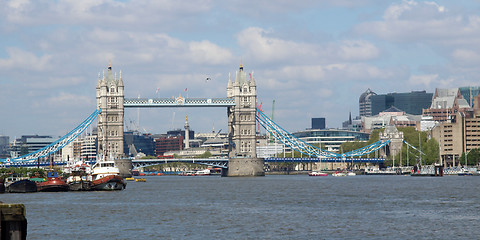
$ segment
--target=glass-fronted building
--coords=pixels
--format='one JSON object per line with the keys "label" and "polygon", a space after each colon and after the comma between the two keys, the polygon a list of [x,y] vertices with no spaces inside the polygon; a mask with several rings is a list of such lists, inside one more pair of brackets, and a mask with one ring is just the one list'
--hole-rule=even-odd
{"label": "glass-fronted building", "polygon": [[421,115],[423,110],[429,108],[432,102],[433,93],[428,93],[425,91],[414,91],[407,93],[394,93],[382,94],[374,95],[370,97],[371,105],[371,109],[372,117],[387,109],[391,107],[395,107],[403,111],[408,114],[415,115]]}
{"label": "glass-fronted building", "polygon": [[322,148],[329,151],[340,151],[340,145],[345,142],[358,141],[369,141],[369,134],[361,132],[345,130],[335,129],[326,129],[322,130],[318,129],[308,129],[306,130],[293,133],[294,136],[310,144],[322,144]]}
{"label": "glass-fronted building", "polygon": [[478,95],[480,94],[480,86],[470,86],[466,87],[459,87],[460,93],[463,97],[468,103],[472,108],[474,103],[473,98]]}

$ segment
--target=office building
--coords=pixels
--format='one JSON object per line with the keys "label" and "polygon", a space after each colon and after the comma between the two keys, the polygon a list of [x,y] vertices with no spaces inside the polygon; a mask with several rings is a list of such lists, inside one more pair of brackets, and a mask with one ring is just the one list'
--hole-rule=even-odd
{"label": "office building", "polygon": [[183,146],[184,140],[183,136],[171,136],[167,137],[155,138],[155,152],[156,156],[160,156],[164,155],[165,152],[183,150]]}
{"label": "office building", "polygon": [[0,158],[5,158],[10,157],[8,153],[9,147],[9,136],[0,136]]}
{"label": "office building", "polygon": [[336,129],[326,129],[322,130],[316,129],[309,129],[293,133],[294,136],[307,143],[312,144],[322,144],[322,148],[331,151],[340,151],[340,145],[345,142],[356,141],[369,141],[369,135],[368,133],[352,131]]}
{"label": "office building", "polygon": [[474,101],[474,97],[480,94],[480,86],[470,86],[466,87],[460,87],[459,89],[460,93],[467,102],[471,107],[475,107],[473,105]]}
{"label": "office building", "polygon": [[134,157],[141,153],[147,156],[155,156],[155,144],[154,137],[150,134],[142,134],[136,131],[129,131],[124,133],[124,151],[127,156]]}
{"label": "office building", "polygon": [[371,116],[376,115],[392,107],[395,107],[403,111],[407,114],[416,115],[422,115],[422,110],[430,107],[432,100],[433,93],[428,93],[425,91],[413,91],[408,93],[391,93],[378,95],[374,95],[370,97],[371,105]]}
{"label": "office building", "polygon": [[429,116],[433,117],[433,121],[441,122],[449,120],[450,118],[458,112],[465,112],[471,110],[470,106],[460,93],[459,88],[445,89],[441,89],[437,88],[435,91],[430,108],[424,109],[422,116]]}
{"label": "office building", "polygon": [[325,119],[326,118],[312,118],[311,121],[311,128],[314,129],[324,129],[326,128]]}
{"label": "office building", "polygon": [[[432,129],[432,137],[438,141],[440,149],[440,155],[444,164],[448,166],[452,166],[465,165],[465,162],[458,162],[463,153],[469,154],[467,153],[473,149],[480,148],[480,110],[478,108],[472,111],[462,112],[457,112],[450,118],[446,121],[442,122]],[[473,101],[478,102],[478,99]]]}
{"label": "office building", "polygon": [[376,95],[377,94],[369,89],[368,89],[363,93],[362,93],[359,99],[359,112],[360,116],[372,116],[371,101],[371,97]]}

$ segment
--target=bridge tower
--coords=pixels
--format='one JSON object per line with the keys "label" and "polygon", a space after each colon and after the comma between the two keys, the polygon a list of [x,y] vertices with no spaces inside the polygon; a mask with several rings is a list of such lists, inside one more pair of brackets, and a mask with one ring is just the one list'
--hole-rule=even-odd
{"label": "bridge tower", "polygon": [[104,70],[102,79],[99,72],[96,89],[97,109],[101,108],[102,110],[98,117],[98,152],[100,156],[109,157],[117,159],[124,155],[123,133],[124,121],[124,86],[121,71],[118,80],[117,75],[112,72],[112,68],[110,62],[106,74]]}
{"label": "bridge tower", "polygon": [[227,89],[227,97],[235,99],[235,106],[229,107],[227,110],[228,119],[229,157],[228,171],[227,176],[264,176],[264,160],[256,157],[256,110],[257,96],[256,85],[253,73],[249,74],[249,79],[243,68],[243,64],[241,64],[239,69],[236,73],[236,77],[234,81],[229,78]]}
{"label": "bridge tower", "polygon": [[389,147],[385,150],[381,150],[380,153],[382,157],[386,158],[387,155],[392,155],[394,158],[399,152],[400,154],[403,144],[404,136],[403,132],[398,131],[398,129],[393,125],[387,125],[383,133],[380,133],[380,140],[383,142],[390,140],[390,142],[387,146]]}

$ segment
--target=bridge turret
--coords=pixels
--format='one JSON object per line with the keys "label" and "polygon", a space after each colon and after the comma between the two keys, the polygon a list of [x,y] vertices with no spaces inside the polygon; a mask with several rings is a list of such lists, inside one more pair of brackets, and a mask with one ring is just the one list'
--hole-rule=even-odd
{"label": "bridge turret", "polygon": [[229,77],[227,87],[227,97],[233,97],[233,85],[231,80],[231,76],[229,72]]}
{"label": "bridge turret", "polygon": [[228,108],[227,112],[228,116],[229,136],[229,165],[228,176],[249,176],[264,175],[263,166],[263,159],[258,159],[256,155],[256,109],[257,95],[255,82],[248,78],[243,68],[243,64],[241,64],[239,69],[236,73],[235,81],[230,86],[230,78],[227,87],[227,96],[235,99],[235,106]]}
{"label": "bridge turret", "polygon": [[383,133],[380,133],[380,140],[383,142],[390,140],[390,143],[386,146],[389,147],[385,150],[387,151],[383,150],[382,149],[381,154],[384,158],[388,155],[392,155],[393,156],[397,155],[401,151],[403,144],[404,136],[403,132],[398,131],[398,129],[393,125],[387,125]]}
{"label": "bridge turret", "polygon": [[109,63],[108,69],[106,74],[100,82],[99,86],[97,86],[97,108],[103,109],[98,118],[98,153],[105,156],[117,158],[123,156],[123,132],[124,110],[123,106],[124,96],[124,87],[122,78],[120,73],[120,79],[117,79],[116,75],[112,71],[111,63]]}

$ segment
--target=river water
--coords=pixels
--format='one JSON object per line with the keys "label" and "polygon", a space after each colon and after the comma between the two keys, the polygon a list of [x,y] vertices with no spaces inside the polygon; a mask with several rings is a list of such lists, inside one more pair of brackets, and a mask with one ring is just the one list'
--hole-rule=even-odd
{"label": "river water", "polygon": [[146,182],[128,182],[126,190],[111,192],[75,192],[57,193],[1,194],[0,199],[6,203],[25,203],[28,223],[28,239],[391,239],[480,239],[480,177],[466,177],[454,176],[432,177],[391,176],[311,177],[304,175],[269,175],[264,177],[238,178],[211,176],[186,177],[176,176],[148,176]]}

